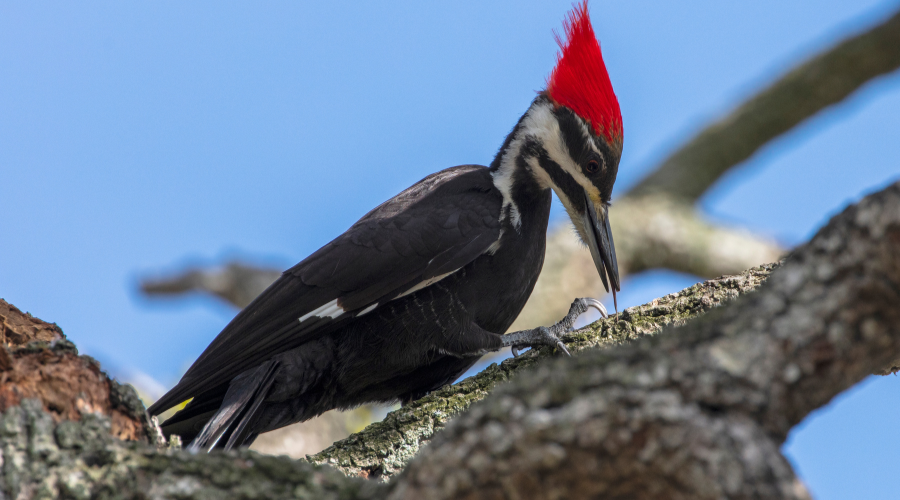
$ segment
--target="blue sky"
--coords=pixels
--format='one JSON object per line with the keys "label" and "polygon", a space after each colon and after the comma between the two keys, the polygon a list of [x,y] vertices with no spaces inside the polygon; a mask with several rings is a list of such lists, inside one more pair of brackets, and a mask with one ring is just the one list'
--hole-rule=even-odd
{"label": "blue sky", "polygon": [[[287,268],[333,238],[371,208],[431,172],[460,163],[488,163],[553,66],[556,49],[551,30],[558,29],[571,2],[413,2],[304,5],[297,3],[53,3],[36,1],[0,5],[0,297],[59,325],[82,349],[119,373],[143,373],[170,385],[235,313],[215,300],[148,301],[135,294],[137,278],[145,273],[236,256]],[[616,2],[596,0],[590,10],[624,114],[625,148],[616,191],[621,193],[681,141],[801,59],[899,8],[896,1]],[[819,116],[774,143],[718,184],[701,202],[715,220],[744,225],[790,244],[800,243],[846,204],[900,176],[900,77],[893,75],[867,86],[842,105]],[[891,467],[900,459],[900,432],[886,418],[897,413],[900,382],[890,377],[872,380],[842,396],[794,432],[786,449],[818,498],[887,497],[900,483]],[[625,306],[690,285],[694,278],[657,271],[626,283]]]}

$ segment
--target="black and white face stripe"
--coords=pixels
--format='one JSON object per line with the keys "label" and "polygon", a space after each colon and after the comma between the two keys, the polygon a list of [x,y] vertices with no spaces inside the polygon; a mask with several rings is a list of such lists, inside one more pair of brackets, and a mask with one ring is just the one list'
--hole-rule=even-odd
{"label": "black and white face stripe", "polygon": [[[504,209],[501,219],[508,213],[514,228],[519,226],[519,209],[512,194],[514,181],[524,167],[543,189],[552,188],[563,204],[582,237],[588,237],[580,215],[585,209],[584,195],[588,195],[599,211],[605,211],[610,198],[618,167],[618,154],[601,139],[591,134],[588,124],[567,108],[561,107],[557,108],[545,97],[539,96],[517,126],[511,141],[505,145],[499,167],[494,173],[494,183],[503,196]],[[593,159],[600,167],[598,172],[589,175],[584,168]]]}

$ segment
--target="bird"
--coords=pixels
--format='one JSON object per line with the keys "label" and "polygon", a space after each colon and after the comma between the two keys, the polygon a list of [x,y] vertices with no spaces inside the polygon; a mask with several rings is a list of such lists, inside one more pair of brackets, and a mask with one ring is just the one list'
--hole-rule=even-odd
{"label": "bird", "polygon": [[505,139],[489,166],[460,165],[433,173],[367,213],[346,231],[288,270],[237,315],[208,346],[177,384],[147,410],[153,416],[189,401],[161,425],[164,435],[177,435],[195,451],[249,446],[259,434],[312,418],[332,409],[347,409],[374,402],[406,404],[456,380],[484,354],[508,346],[517,357],[521,349],[548,346],[569,354],[560,338],[573,329],[574,319],[592,307],[607,315],[603,304],[592,298],[576,298],[565,318],[554,325],[505,334],[528,300],[543,266],[552,193],[562,202],[580,239],[588,248],[605,289],[616,295],[620,282],[608,212],[623,145],[622,115],[590,19],[586,0],[573,6],[563,21],[564,36],[554,33],[560,51],[546,83]]}

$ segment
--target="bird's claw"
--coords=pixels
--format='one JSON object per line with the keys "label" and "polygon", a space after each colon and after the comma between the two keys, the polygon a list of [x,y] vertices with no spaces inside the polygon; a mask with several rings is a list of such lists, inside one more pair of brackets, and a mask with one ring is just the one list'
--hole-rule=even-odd
{"label": "bird's claw", "polygon": [[604,305],[597,299],[587,297],[589,298],[582,298],[578,299],[584,307],[584,311],[586,312],[588,308],[594,308],[600,313],[603,318],[608,318],[608,313]]}
{"label": "bird's claw", "polygon": [[572,356],[563,342],[547,327],[540,327],[531,331],[528,340],[519,344],[510,346],[513,357],[520,357],[519,349],[525,347],[531,347],[531,348],[543,346],[555,347],[565,353],[568,356]]}

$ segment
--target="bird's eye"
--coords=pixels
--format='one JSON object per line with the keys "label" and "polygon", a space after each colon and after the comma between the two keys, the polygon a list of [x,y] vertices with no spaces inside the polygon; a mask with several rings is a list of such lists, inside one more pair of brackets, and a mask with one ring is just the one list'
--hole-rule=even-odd
{"label": "bird's eye", "polygon": [[598,162],[595,160],[590,160],[587,164],[585,168],[585,169],[588,173],[593,174],[599,171],[600,167]]}

